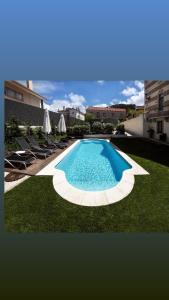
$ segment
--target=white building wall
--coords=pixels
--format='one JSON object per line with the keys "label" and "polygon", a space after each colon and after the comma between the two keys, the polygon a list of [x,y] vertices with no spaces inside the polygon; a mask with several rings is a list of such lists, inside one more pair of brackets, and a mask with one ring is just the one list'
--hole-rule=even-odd
{"label": "white building wall", "polygon": [[144,116],[145,115],[141,114],[137,117],[132,119],[130,119],[122,123],[123,125],[124,123],[125,129],[126,131],[134,135],[136,135],[143,136],[144,134]]}
{"label": "white building wall", "polygon": [[69,112],[70,116],[75,118],[78,119],[83,120],[84,122],[85,118],[84,114],[81,114],[83,113],[76,111],[78,110],[71,109],[73,110],[69,110]]}
{"label": "white building wall", "polygon": [[76,113],[76,118],[84,121],[85,120],[85,116],[79,112]]}

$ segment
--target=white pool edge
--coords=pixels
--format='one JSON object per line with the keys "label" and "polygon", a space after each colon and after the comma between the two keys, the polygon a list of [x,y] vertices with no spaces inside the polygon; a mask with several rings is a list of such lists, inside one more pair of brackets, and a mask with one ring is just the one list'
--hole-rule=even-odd
{"label": "white pool edge", "polygon": [[115,145],[113,145],[118,153],[133,167],[124,171],[122,177],[120,181],[116,186],[106,190],[100,191],[87,191],[81,190],[71,185],[67,180],[64,172],[60,170],[55,168],[55,166],[81,141],[78,140],[63,152],[55,159],[40,171],[37,175],[49,175],[53,176],[53,185],[55,190],[61,197],[70,202],[78,205],[85,206],[98,206],[109,205],[119,201],[126,197],[133,189],[135,180],[134,175],[148,175],[149,173],[143,168],[139,165],[126,154],[122,151],[118,149]]}

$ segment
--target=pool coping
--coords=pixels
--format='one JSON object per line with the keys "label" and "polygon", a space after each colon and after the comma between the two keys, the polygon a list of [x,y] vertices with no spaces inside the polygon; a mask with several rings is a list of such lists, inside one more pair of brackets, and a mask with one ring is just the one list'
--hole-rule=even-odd
{"label": "pool coping", "polygon": [[[124,171],[121,179],[119,183],[114,187],[101,191],[89,191],[81,190],[75,187],[68,182],[65,175],[64,171],[55,168],[56,164],[58,164],[77,144],[81,140],[78,140],[68,148],[39,172],[35,175],[39,176],[44,175],[48,175],[53,176],[53,185],[55,190],[61,197],[70,202],[78,205],[85,206],[102,206],[111,204],[119,201],[126,197],[132,190],[134,186],[135,180],[134,175],[149,175],[149,173],[132,159],[126,154],[113,144],[116,151],[133,167]],[[107,142],[111,142],[105,138]],[[102,138],[97,140],[103,140]],[[89,139],[83,139],[86,140],[91,140]]]}

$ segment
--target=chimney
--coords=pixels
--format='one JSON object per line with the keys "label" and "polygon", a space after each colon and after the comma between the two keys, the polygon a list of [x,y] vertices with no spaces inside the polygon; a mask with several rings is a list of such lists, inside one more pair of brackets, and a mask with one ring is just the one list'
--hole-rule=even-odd
{"label": "chimney", "polygon": [[26,83],[27,88],[31,89],[32,91],[33,89],[33,84],[32,80],[27,80]]}

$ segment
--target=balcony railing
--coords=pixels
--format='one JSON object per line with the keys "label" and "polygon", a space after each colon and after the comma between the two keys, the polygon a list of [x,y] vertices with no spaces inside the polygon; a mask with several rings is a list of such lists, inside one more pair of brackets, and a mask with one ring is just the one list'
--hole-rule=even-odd
{"label": "balcony railing", "polygon": [[154,118],[163,117],[169,117],[169,111],[159,111],[155,113],[146,113],[146,118],[150,119]]}

